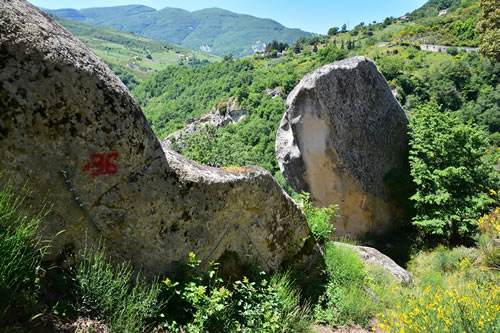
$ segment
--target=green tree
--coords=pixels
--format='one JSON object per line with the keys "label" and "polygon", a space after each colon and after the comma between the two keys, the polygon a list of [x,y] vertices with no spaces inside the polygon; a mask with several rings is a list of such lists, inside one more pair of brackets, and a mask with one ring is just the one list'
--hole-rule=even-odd
{"label": "green tree", "polygon": [[334,44],[329,44],[329,45],[318,51],[318,57],[322,65],[345,59],[347,55],[347,51],[342,49],[337,48]]}
{"label": "green tree", "polygon": [[302,46],[299,41],[297,41],[294,47],[294,52],[295,54],[299,54],[301,52],[302,48]]}
{"label": "green tree", "polygon": [[342,32],[346,32],[347,30],[347,25],[344,23],[342,26],[341,30]]}
{"label": "green tree", "polygon": [[339,30],[339,28],[337,27],[333,27],[328,30],[328,35],[332,36],[337,34]]}
{"label": "green tree", "polygon": [[481,0],[480,5],[482,10],[480,14],[478,23],[476,29],[476,34],[479,40],[479,48],[481,53],[493,61],[500,62],[500,25],[497,23],[500,22],[500,10],[498,10],[498,0]]}
{"label": "green tree", "polygon": [[484,160],[486,144],[485,134],[474,125],[464,124],[457,118],[447,113],[442,113],[439,107],[434,101],[416,108],[410,121],[410,157],[411,175],[416,187],[416,193],[411,197],[416,209],[416,215],[413,219],[413,224],[420,228],[424,233],[438,235],[449,240],[468,235],[475,227],[477,219],[492,201],[488,194],[489,170]]}

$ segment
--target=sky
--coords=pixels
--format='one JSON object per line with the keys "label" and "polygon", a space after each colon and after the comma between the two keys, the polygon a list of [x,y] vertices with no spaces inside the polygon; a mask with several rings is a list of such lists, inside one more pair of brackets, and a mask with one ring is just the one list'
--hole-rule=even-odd
{"label": "sky", "polygon": [[287,0],[70,0],[27,0],[36,6],[50,9],[104,7],[134,4],[140,4],[159,9],[170,7],[180,8],[192,11],[207,8],[217,7],[241,14],[246,14],[262,18],[269,18],[275,20],[289,28],[299,28],[306,31],[322,34],[326,34],[330,27],[340,27],[345,23],[349,29],[362,22],[369,23],[375,21],[380,22],[386,17],[399,17],[422,6],[428,0]]}

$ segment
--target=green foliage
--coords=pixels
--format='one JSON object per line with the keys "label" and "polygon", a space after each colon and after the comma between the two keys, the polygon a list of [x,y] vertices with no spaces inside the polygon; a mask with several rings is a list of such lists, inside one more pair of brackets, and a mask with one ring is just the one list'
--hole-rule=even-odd
{"label": "green foliage", "polygon": [[318,58],[320,62],[321,65],[329,64],[330,63],[344,59],[348,56],[346,50],[341,49],[337,48],[335,44],[330,44],[318,51]]}
{"label": "green foliage", "polygon": [[[492,63],[486,59],[481,59],[477,53],[467,53],[459,59],[447,55],[418,51],[412,46],[394,48],[391,53],[376,56],[376,64],[389,82],[392,88],[397,88],[399,102],[408,110],[413,110],[417,105],[428,102],[434,99],[442,106],[443,111],[456,111],[458,116],[465,121],[471,121],[488,130],[491,135],[500,131],[500,87],[497,82],[500,74],[500,63]],[[392,54],[398,48],[400,52],[396,55]],[[454,48],[450,48],[448,52],[454,53]]]}
{"label": "green foliage", "polygon": [[498,23],[500,20],[500,13],[498,9],[498,2],[495,0],[481,0],[480,4],[481,8],[481,12],[476,30],[478,37],[480,50],[483,55],[495,62],[500,62],[500,27]]}
{"label": "green foliage", "polygon": [[276,40],[273,40],[272,42],[266,45],[265,52],[269,53],[270,52],[274,51],[281,52],[288,48],[289,47],[287,43],[280,42]]}
{"label": "green foliage", "polygon": [[[251,282],[247,277],[237,281],[230,287],[224,286],[222,280],[217,277],[217,264],[213,265],[206,275],[197,271],[200,261],[196,259],[194,254],[190,253],[189,257],[187,277],[181,282],[173,282],[167,278],[164,282],[169,299],[165,313],[166,322],[165,326],[171,331],[178,332],[184,328],[191,332],[304,332],[309,331],[310,319],[306,309],[300,306],[300,294],[292,284],[288,273],[274,275],[270,280],[266,280],[266,274],[262,272],[258,282]],[[181,314],[178,309],[182,309]]]}
{"label": "green foliage", "polygon": [[480,215],[492,201],[488,194],[488,166],[484,164],[483,157],[486,146],[486,141],[482,131],[475,126],[461,123],[459,119],[448,114],[440,112],[439,106],[434,102],[414,109],[410,124],[410,156],[411,174],[417,189],[416,194],[411,198],[415,204],[417,214],[413,219],[413,224],[419,227],[424,233],[438,235],[448,239],[466,235],[474,231],[477,219]]}
{"label": "green foliage", "polygon": [[339,31],[340,29],[337,27],[333,27],[329,29],[327,34],[331,36],[336,35]]}
{"label": "green foliage", "polygon": [[[476,240],[479,251],[480,251],[483,263],[487,266],[497,270],[500,269],[500,207],[496,207],[496,209],[488,214],[483,215],[478,221],[479,231],[478,235],[476,235]],[[498,197],[499,196],[494,189],[490,191]]]}
{"label": "green foliage", "polygon": [[310,194],[303,191],[300,195],[300,200],[299,202],[308,222],[311,231],[316,241],[325,244],[330,240],[330,238],[335,231],[334,224],[337,216],[336,211],[338,210],[338,206],[333,204],[328,207],[320,208],[315,207],[309,200]]}
{"label": "green foliage", "polygon": [[132,270],[129,264],[122,264],[114,267],[106,260],[103,247],[98,246],[93,248],[84,250],[81,256],[81,261],[76,268],[74,279],[75,285],[73,291],[77,300],[77,311],[87,315],[91,315],[108,322],[111,332],[144,332],[148,329],[147,324],[161,309],[163,305],[159,298],[161,289],[158,283],[147,284],[137,276],[134,282]]}
{"label": "green foliage", "polygon": [[26,192],[24,188],[21,195],[15,194],[11,183],[7,182],[0,190],[0,327],[7,322],[19,317],[23,320],[27,320],[23,316],[29,315],[33,311],[38,292],[41,262],[45,252],[44,248],[40,249],[40,241],[37,236],[37,232],[44,214],[31,215],[24,211],[23,203]]}
{"label": "green foliage", "polygon": [[451,55],[454,56],[456,56],[458,53],[458,49],[455,47],[450,47],[446,49],[446,52]]}
{"label": "green foliage", "polygon": [[364,286],[366,275],[365,268],[354,249],[344,245],[336,245],[331,243],[326,246],[325,257],[326,269],[329,279],[325,294],[321,296],[314,309],[316,321],[333,325],[344,325],[354,323],[366,326],[369,320],[376,312],[377,306],[371,295],[367,293]]}
{"label": "green foliage", "polygon": [[477,24],[477,19],[474,17],[470,17],[464,21],[458,20],[449,25],[448,29],[452,34],[456,36],[458,40],[473,40],[475,37],[475,28]]}

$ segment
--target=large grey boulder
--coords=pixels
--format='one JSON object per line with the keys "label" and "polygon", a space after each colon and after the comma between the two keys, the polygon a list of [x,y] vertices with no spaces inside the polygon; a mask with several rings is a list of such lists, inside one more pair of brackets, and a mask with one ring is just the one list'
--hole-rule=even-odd
{"label": "large grey boulder", "polygon": [[224,254],[236,254],[241,262],[261,265],[263,269],[276,269],[284,259],[294,255],[300,250],[309,231],[303,214],[293,201],[283,192],[268,172],[259,167],[248,167],[242,173],[226,172],[194,163],[163,147],[155,136],[141,110],[126,88],[101,60],[84,45],[40,10],[23,0],[0,1],[0,162],[0,168],[19,188],[27,181],[33,191],[25,201],[36,213],[45,203],[52,207],[42,226],[44,235],[50,238],[62,230],[66,231],[54,239],[51,250],[52,258],[66,250],[75,251],[103,237],[109,254],[116,260],[128,260],[148,273],[174,271],[177,263],[185,260],[191,250],[201,259],[216,260]]}
{"label": "large grey boulder", "polygon": [[399,218],[401,211],[392,200],[390,191],[383,179],[392,171],[407,172],[407,119],[401,107],[392,94],[387,82],[371,60],[360,56],[324,66],[305,76],[287,98],[286,110],[277,133],[276,144],[276,152],[280,168],[288,183],[297,191],[309,191],[313,202],[320,206],[338,204],[340,208],[340,217],[335,225],[339,234],[362,234],[368,232],[382,232],[395,220]]}

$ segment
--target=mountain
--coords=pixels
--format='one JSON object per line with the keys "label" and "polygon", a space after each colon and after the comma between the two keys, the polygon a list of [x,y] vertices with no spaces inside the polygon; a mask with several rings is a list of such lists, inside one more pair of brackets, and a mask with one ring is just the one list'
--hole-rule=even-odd
{"label": "mountain", "polygon": [[210,62],[219,61],[219,57],[199,51],[196,51],[167,42],[156,40],[142,36],[124,32],[111,27],[97,27],[82,23],[82,16],[77,10],[63,10],[58,11],[76,20],[63,19],[53,14],[49,14],[60,24],[88,46],[95,53],[108,64],[108,65],[130,89],[143,79],[171,65],[185,64],[193,66],[201,65]]}
{"label": "mountain", "polygon": [[172,8],[165,8],[160,10],[140,5],[128,5],[124,6],[97,8],[90,8],[78,10],[72,9],[42,10],[64,18],[96,26],[111,26],[123,31],[145,36],[159,40],[167,41],[193,49],[198,49],[218,55],[225,55],[231,53],[235,56],[241,57],[253,54],[253,47],[276,40],[291,44],[301,37],[310,37],[314,34],[297,29],[290,29],[273,20],[244,15],[217,8],[211,8],[190,12],[182,9]]}

